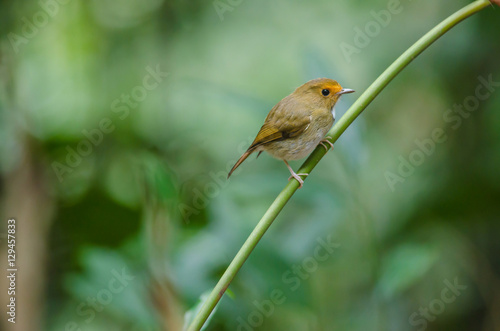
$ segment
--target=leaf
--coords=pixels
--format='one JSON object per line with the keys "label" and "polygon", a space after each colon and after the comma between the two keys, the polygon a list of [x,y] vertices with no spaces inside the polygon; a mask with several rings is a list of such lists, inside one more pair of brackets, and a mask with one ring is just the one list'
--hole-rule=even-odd
{"label": "leaf", "polygon": [[381,274],[377,288],[385,297],[389,298],[407,289],[423,277],[436,261],[439,253],[433,247],[412,243],[407,243],[399,246],[389,253],[382,265]]}

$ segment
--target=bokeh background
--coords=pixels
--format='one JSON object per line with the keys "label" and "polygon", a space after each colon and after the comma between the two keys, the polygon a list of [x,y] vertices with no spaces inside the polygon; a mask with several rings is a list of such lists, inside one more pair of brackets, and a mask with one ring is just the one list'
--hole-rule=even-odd
{"label": "bokeh background", "polygon": [[[272,106],[310,78],[329,77],[358,92],[343,97],[336,109],[339,117],[384,69],[425,32],[469,1],[278,1],[68,0],[0,1],[0,108],[1,260],[6,269],[6,226],[9,216],[17,220],[17,324],[8,323],[5,312],[7,279],[2,277],[2,330],[181,330],[185,319],[214,285],[264,212],[286,183],[289,174],[284,164],[266,155],[246,161],[228,182],[225,178],[227,171],[250,143]],[[500,330],[500,215],[500,10],[491,6],[457,26],[422,54],[392,82],[343,135],[284,209],[235,279],[206,330]]]}

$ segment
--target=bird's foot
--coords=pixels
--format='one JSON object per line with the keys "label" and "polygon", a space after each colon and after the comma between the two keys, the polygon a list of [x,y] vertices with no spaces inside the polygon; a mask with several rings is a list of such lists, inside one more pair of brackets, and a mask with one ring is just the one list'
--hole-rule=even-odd
{"label": "bird's foot", "polygon": [[318,144],[321,144],[325,149],[327,153],[328,151],[328,149],[326,145],[324,144],[326,143],[330,145],[332,150],[334,148],[334,144],[329,140],[328,139],[324,139]]}
{"label": "bird's foot", "polygon": [[308,176],[308,174],[306,173],[298,173],[300,174],[295,173],[291,167],[286,160],[283,160],[285,163],[291,174],[292,175],[288,178],[289,182],[291,178],[295,178],[299,183],[300,184],[299,189],[302,188],[304,182],[302,178],[299,176]]}
{"label": "bird's foot", "polygon": [[289,182],[292,178],[295,178],[299,183],[300,184],[299,189],[302,188],[304,182],[302,178],[299,176],[308,176],[308,174],[306,173],[302,173],[296,174],[298,173],[293,172],[291,176],[288,178]]}

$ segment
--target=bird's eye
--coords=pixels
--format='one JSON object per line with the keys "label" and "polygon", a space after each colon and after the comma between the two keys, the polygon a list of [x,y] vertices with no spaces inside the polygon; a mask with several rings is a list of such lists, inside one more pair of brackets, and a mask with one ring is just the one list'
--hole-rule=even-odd
{"label": "bird's eye", "polygon": [[321,93],[323,94],[321,95],[328,96],[330,93],[331,92],[327,89],[323,89]]}

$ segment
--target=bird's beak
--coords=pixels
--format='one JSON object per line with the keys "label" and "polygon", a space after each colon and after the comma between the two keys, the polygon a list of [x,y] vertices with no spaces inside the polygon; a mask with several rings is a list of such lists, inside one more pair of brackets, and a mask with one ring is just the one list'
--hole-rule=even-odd
{"label": "bird's beak", "polygon": [[339,95],[346,94],[355,92],[354,90],[350,89],[343,89],[335,94]]}

